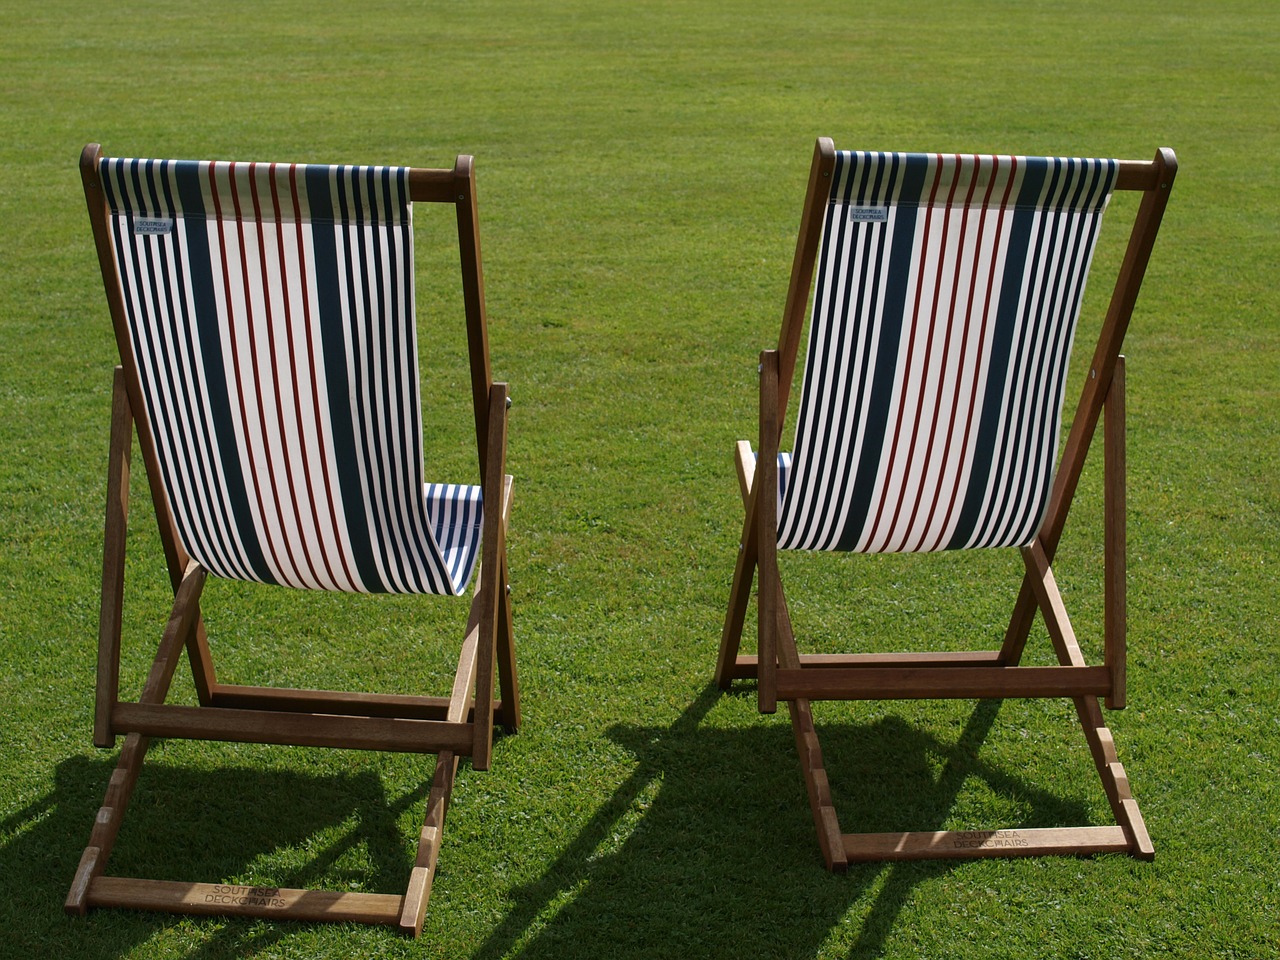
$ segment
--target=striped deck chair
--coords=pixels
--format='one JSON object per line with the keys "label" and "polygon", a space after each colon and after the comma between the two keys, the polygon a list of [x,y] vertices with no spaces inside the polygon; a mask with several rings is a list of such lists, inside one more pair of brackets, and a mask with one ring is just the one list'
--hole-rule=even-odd
{"label": "striped deck chair", "polygon": [[[837,871],[852,861],[1122,851],[1149,860],[1153,849],[1097,701],[1116,709],[1125,705],[1125,594],[1124,363],[1120,350],[1175,174],[1174,152],[1162,148],[1152,162],[840,152],[822,138],[817,142],[778,348],[761,354],[759,450],[739,441],[736,468],[747,515],[715,675],[720,688],[755,677],[761,712],[787,701],[825,862]],[[1118,825],[1065,828],[842,834],[836,815],[810,705],[816,699],[1067,697],[1073,700]],[[778,551],[919,552],[1018,548],[1026,570],[1001,649],[981,652],[800,654],[778,568]],[[1104,664],[1086,665],[1050,568],[1098,419],[1104,431]],[[1130,238],[1060,461],[1056,458],[1068,364],[1085,284],[1104,210],[1114,190],[1141,191]],[[809,292],[813,290],[808,349],[792,451],[779,451]],[[1037,609],[1043,615],[1059,666],[1021,666],[1021,657]],[[738,653],[752,585],[758,571],[758,655]]]}
{"label": "striped deck chair", "polygon": [[[484,770],[491,761],[495,721],[514,731],[520,715],[505,553],[512,480],[505,473],[507,386],[491,380],[472,159],[462,155],[451,170],[111,159],[92,143],[81,154],[81,173],[120,357],[114,380],[94,736],[101,748],[127,738],[65,905],[70,913],[111,906],[175,912],[393,924],[415,936],[421,931],[459,757]],[[224,885],[111,877],[104,871],[152,736],[438,754],[416,861],[404,896],[258,887],[227,895]],[[434,697],[242,686],[217,681],[199,602],[207,576],[326,592],[462,595],[479,565],[451,695]],[[480,484],[426,483],[416,337],[412,208],[422,202],[451,204],[456,210]],[[131,441],[137,434],[175,600],[155,658],[137,702],[119,699],[119,673]],[[198,705],[164,702],[182,649],[186,648]]]}

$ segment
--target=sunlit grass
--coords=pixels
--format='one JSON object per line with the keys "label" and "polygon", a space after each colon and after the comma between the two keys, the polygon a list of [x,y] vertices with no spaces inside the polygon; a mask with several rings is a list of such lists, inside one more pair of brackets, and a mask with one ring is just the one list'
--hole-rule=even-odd
{"label": "sunlit grass", "polygon": [[[1280,941],[1279,797],[1280,337],[1276,43],[1280,13],[1268,2],[1080,3],[855,4],[499,2],[23,4],[0,0],[0,267],[0,956],[1056,957],[1269,956]],[[107,911],[72,921],[60,909],[115,758],[89,746],[112,344],[75,162],[90,139],[111,154],[448,166],[461,151],[477,156],[493,369],[513,390],[509,465],[517,480],[510,557],[527,726],[499,743],[490,773],[462,769],[423,939],[407,942],[389,930],[190,919]],[[1107,715],[1158,851],[1155,864],[1108,858],[859,867],[841,878],[823,872],[785,717],[760,718],[749,693],[708,693],[741,521],[730,445],[754,432],[756,354],[776,337],[813,139],[822,134],[842,148],[1072,153],[1146,159],[1162,144],[1178,151],[1180,173],[1129,340],[1130,709]],[[144,774],[115,856],[142,875],[399,891],[408,875],[431,759],[167,742]],[[1067,703],[1009,703],[996,710],[964,704],[821,704],[817,714],[846,828],[1106,820],[1108,811]],[[443,690],[462,625],[440,602],[316,597],[216,583],[205,605],[215,654],[230,680]],[[1017,558],[797,558],[786,568],[797,624],[815,650],[852,637],[870,649],[991,641],[1016,590]],[[420,220],[417,249],[424,390],[461,427],[428,438],[450,479],[470,468],[461,340],[441,339],[459,303],[449,225]],[[125,690],[138,689],[167,609],[167,588],[137,460],[123,668]],[[1097,650],[1100,512],[1083,498],[1068,525],[1057,570],[1086,649]],[[1091,464],[1081,496],[1100,486]]]}

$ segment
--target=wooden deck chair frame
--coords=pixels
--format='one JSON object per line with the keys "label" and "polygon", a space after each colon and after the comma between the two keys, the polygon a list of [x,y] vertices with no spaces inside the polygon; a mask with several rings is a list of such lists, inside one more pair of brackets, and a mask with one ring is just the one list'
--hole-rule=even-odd
{"label": "wooden deck chair frame", "polygon": [[[484,509],[475,588],[450,696],[413,696],[231,685],[217,681],[199,603],[207,571],[185,551],[161,482],[156,445],[143,412],[144,396],[129,335],[100,169],[101,147],[90,143],[82,153],[80,167],[106,294],[121,357],[114,377],[93,743],[106,749],[122,734],[126,739],[65,904],[68,913],[83,914],[91,907],[119,907],[179,913],[389,924],[414,937],[421,932],[441,845],[445,817],[460,757],[470,757],[476,770],[489,768],[496,722],[513,731],[520,725],[520,711],[505,544],[513,481],[505,473],[507,385],[493,381],[489,361],[473,161],[460,155],[453,169],[411,169],[407,174],[409,202],[451,203],[456,210],[477,444]],[[438,754],[415,860],[404,895],[251,887],[234,897],[219,896],[220,885],[107,876],[104,872],[152,736]],[[134,434],[139,442],[175,600],[155,658],[137,702],[121,701],[118,692],[131,447]],[[199,706],[164,703],[182,649],[187,651]],[[494,696],[495,671],[501,698]]]}
{"label": "wooden deck chair frame", "polygon": [[[831,139],[817,140],[778,347],[760,354],[759,457],[745,440],[738,443],[736,460],[746,518],[715,673],[718,686],[728,690],[735,679],[757,679],[760,711],[773,713],[778,699],[787,702],[822,854],[829,870],[844,870],[849,862],[867,861],[1126,852],[1139,859],[1152,859],[1154,850],[1100,708],[1099,697],[1112,709],[1126,706],[1125,366],[1121,349],[1178,165],[1172,149],[1160,148],[1151,162],[1119,161],[1114,189],[1142,193],[1128,242],[1037,536],[1020,550],[1026,571],[1000,650],[965,653],[801,654],[798,650],[777,565],[777,497],[756,495],[759,490],[778,491],[778,451],[814,274],[835,157]],[[1071,697],[1117,825],[980,831],[946,831],[844,834],[837,819],[810,704],[815,699],[1005,698]],[[1104,664],[1087,666],[1068,618],[1051,568],[1098,420],[1104,431]],[[1019,666],[1036,610],[1043,614],[1059,666]],[[758,656],[739,654],[744,621],[758,570]]]}

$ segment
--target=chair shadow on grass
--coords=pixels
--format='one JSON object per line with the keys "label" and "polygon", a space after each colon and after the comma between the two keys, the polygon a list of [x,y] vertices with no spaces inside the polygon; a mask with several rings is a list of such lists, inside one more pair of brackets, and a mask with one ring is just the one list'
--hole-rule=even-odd
{"label": "chair shadow on grass", "polygon": [[[856,901],[875,890],[872,906],[840,939],[853,942],[849,957],[880,956],[915,886],[957,868],[955,861],[851,865],[846,875],[829,874],[822,866],[785,707],[772,724],[734,731],[699,726],[722,693],[709,687],[668,729],[617,725],[607,735],[637,758],[635,770],[536,881],[512,892],[513,908],[475,955],[488,960],[506,956],[541,957],[812,957],[821,950]],[[941,829],[966,778],[979,777],[996,793],[1014,795],[1029,813],[1025,826],[1081,821],[1082,805],[1041,792],[1009,771],[986,765],[977,755],[1000,710],[1000,701],[979,701],[957,741],[947,744],[891,715],[872,724],[818,724],[830,760],[839,753],[841,770],[828,763],[845,830]],[[888,779],[912,784],[909,814],[884,798],[906,796],[901,785],[870,783],[858,790],[858,770],[877,769],[887,755],[894,759]],[[928,761],[942,757],[941,775]]]}
{"label": "chair shadow on grass", "polygon": [[[309,774],[237,766],[197,771],[169,762],[154,745],[137,787],[106,871],[111,875],[208,882],[258,882],[287,887],[322,886],[341,889],[344,881],[373,892],[403,893],[415,852],[396,819],[408,808],[421,811],[430,783],[430,763],[425,763],[419,787],[390,798],[376,770],[337,774]],[[0,837],[11,838],[0,845],[0,877],[38,876],[38,882],[10,890],[10,905],[15,918],[27,918],[0,945],[18,950],[15,956],[116,957],[153,938],[161,928],[188,921],[176,916],[120,910],[92,911],[86,919],[65,916],[61,908],[116,759],[113,752],[100,759],[77,755],[57,766],[54,791],[0,822]],[[297,929],[291,925],[213,920],[210,934],[187,958],[254,955]],[[45,865],[38,873],[31,869],[32,862]]]}

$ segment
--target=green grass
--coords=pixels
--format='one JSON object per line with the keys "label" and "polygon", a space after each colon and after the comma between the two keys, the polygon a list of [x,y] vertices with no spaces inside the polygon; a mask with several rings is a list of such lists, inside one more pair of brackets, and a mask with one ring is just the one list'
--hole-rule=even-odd
{"label": "green grass", "polygon": [[[1268,957],[1280,942],[1280,616],[1280,313],[1278,8],[1267,0],[959,4],[698,2],[467,2],[39,4],[0,2],[0,715],[0,957],[693,957]],[[112,154],[448,165],[460,151],[476,154],[494,372],[512,385],[509,464],[517,483],[510,555],[527,725],[499,743],[490,773],[462,769],[423,938],[413,943],[385,930],[101,912],[70,920],[60,908],[115,757],[89,746],[112,342],[74,161],[90,139]],[[1182,166],[1130,337],[1130,709],[1108,716],[1158,850],[1152,865],[1118,857],[858,867],[841,877],[823,872],[785,719],[758,717],[749,691],[721,697],[708,690],[740,524],[730,444],[753,433],[756,353],[776,336],[812,141],[825,134],[843,148],[1074,153],[1143,158],[1167,143]],[[431,759],[170,742],[155,746],[113,859],[113,870],[154,876],[398,891],[408,872]],[[1105,822],[1108,812],[1066,703],[819,705],[817,713],[845,828]],[[355,601],[216,584],[205,605],[216,656],[228,679],[442,690],[461,624],[443,602]],[[798,626],[819,647],[842,629],[874,649],[998,634],[1017,583],[1016,558],[993,556],[920,564],[910,558],[802,560],[786,566]],[[125,688],[137,689],[167,610],[165,580],[137,477],[126,617]],[[1100,511],[1086,498],[1067,527],[1058,572],[1084,643],[1097,651]],[[422,220],[419,236],[421,324],[428,331],[458,303],[448,256],[427,248],[449,225]],[[460,342],[422,340],[430,400],[454,411],[465,375]],[[465,470],[465,430],[429,437],[450,469]],[[1095,463],[1081,495],[1098,493]]]}

